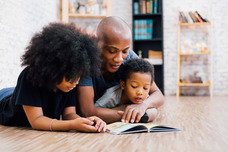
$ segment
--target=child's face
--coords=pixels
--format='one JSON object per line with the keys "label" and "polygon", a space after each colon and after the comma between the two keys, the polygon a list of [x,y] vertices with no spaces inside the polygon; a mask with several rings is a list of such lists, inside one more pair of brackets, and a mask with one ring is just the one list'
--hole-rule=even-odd
{"label": "child's face", "polygon": [[64,92],[68,92],[74,89],[78,83],[80,79],[79,77],[77,80],[73,81],[66,81],[65,77],[63,77],[63,79],[61,83],[56,85],[57,88]]}
{"label": "child's face", "polygon": [[135,72],[130,75],[130,78],[127,78],[126,83],[122,81],[121,80],[121,85],[120,83],[122,89],[126,95],[132,103],[136,103],[138,104],[143,102],[147,97],[150,89],[151,83],[151,75],[152,74],[148,73]]}

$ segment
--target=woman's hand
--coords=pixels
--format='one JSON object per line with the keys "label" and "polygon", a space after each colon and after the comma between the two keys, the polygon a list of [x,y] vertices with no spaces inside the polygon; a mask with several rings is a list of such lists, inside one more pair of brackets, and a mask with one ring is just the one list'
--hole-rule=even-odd
{"label": "woman's hand", "polygon": [[74,129],[78,131],[85,132],[105,132],[106,128],[106,123],[104,121],[97,117],[93,116],[94,117],[82,118],[81,117],[71,121],[74,121],[72,129]]}
{"label": "woman's hand", "polygon": [[101,119],[95,116],[90,117],[86,118],[89,119],[89,120],[94,122],[94,125],[98,132],[105,132],[106,130],[106,123]]}

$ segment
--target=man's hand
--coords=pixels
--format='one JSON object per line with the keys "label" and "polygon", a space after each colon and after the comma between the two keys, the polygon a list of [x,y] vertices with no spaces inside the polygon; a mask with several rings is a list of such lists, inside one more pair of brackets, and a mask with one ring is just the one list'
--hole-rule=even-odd
{"label": "man's hand", "polygon": [[[123,122],[127,122],[127,123],[129,122],[134,123],[134,122],[138,123],[140,120],[142,116],[143,116],[147,109],[147,105],[145,103],[142,103],[138,104],[132,104],[127,106],[124,111],[121,121]],[[120,114],[121,114],[121,111],[117,112]]]}

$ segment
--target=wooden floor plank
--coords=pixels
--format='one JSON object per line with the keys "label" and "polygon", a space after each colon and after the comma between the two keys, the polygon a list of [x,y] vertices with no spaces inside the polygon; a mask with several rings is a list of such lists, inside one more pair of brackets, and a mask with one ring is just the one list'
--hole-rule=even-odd
{"label": "wooden floor plank", "polygon": [[74,131],[66,132],[58,132],[40,131],[29,128],[0,126],[0,151],[8,152],[17,151],[91,151],[95,152],[108,151],[108,152],[115,151],[157,151],[161,152],[174,151],[183,151],[187,152],[198,151],[202,152],[215,151],[224,152],[228,147],[228,97],[178,97],[171,96],[167,97],[164,105],[159,109],[159,113],[157,119],[153,123],[166,125],[176,127],[183,130],[179,132],[148,133],[142,133],[122,135],[114,135],[107,133],[79,133]]}

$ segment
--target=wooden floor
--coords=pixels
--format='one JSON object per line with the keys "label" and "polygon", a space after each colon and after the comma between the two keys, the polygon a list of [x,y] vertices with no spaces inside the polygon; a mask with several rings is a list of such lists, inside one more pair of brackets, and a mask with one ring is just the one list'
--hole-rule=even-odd
{"label": "wooden floor", "polygon": [[172,126],[182,129],[182,131],[176,132],[150,133],[142,133],[123,135],[114,135],[106,133],[78,133],[73,131],[69,132],[57,132],[39,131],[26,128],[10,127],[0,126],[0,152],[23,151],[29,152],[34,151],[36,152],[41,151],[88,151],[98,152],[105,151],[109,152],[113,151],[131,151],[131,152],[135,151],[139,152],[143,151],[174,152],[208,152],[210,151],[223,152],[227,151],[228,145],[228,97],[180,97],[178,98],[174,97],[167,97],[164,106],[159,109],[159,115],[154,123]]}

